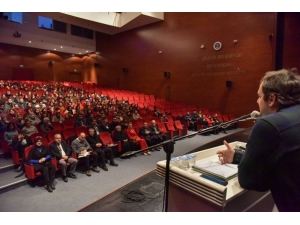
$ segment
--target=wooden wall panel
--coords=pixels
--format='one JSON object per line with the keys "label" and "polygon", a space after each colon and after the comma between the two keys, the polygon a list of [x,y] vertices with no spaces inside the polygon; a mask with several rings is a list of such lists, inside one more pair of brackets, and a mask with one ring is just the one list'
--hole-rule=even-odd
{"label": "wooden wall panel", "polygon": [[285,13],[284,37],[284,41],[283,62],[283,67],[289,69],[287,68],[291,68],[295,67],[300,71],[300,40],[300,14],[299,12],[297,13]]}
{"label": "wooden wall panel", "polygon": [[[258,83],[266,71],[272,70],[274,66],[272,61],[273,47],[272,40],[269,39],[269,35],[274,32],[275,13],[165,13],[164,21],[125,32],[111,37],[103,34],[97,33],[97,49],[108,62],[103,66],[110,68],[99,77],[110,77],[115,81],[119,76],[121,88],[143,92],[147,94],[153,94],[159,98],[166,98],[166,88],[169,84],[171,88],[170,100],[196,105],[200,107],[207,107],[212,110],[219,110],[225,113],[232,113],[238,116],[249,113],[258,108],[256,102]],[[222,59],[204,60],[205,57],[234,54],[239,53],[241,57]],[[220,41],[223,46],[219,51],[215,51],[212,46],[216,41]],[[229,90],[225,85],[227,79],[233,81],[233,87]],[[172,74],[169,79],[164,78],[164,70]],[[122,73],[123,66],[130,70],[127,75]],[[231,66],[210,68],[225,63]],[[239,41],[234,45],[233,40]],[[111,86],[116,87],[116,83]],[[202,50],[201,45],[205,46]]]}

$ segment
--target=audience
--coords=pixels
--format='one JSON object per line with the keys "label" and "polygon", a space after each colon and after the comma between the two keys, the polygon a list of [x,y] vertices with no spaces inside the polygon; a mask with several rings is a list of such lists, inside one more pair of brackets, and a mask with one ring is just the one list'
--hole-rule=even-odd
{"label": "audience", "polygon": [[[132,121],[136,122],[143,118],[139,115],[145,115],[149,113],[149,109],[140,108],[137,104],[130,101],[124,101],[106,94],[94,93],[81,87],[69,86],[64,86],[64,83],[57,82],[52,84],[39,85],[41,84],[28,85],[22,82],[14,84],[7,82],[3,82],[3,87],[10,88],[10,90],[3,92],[0,102],[0,129],[4,134],[4,139],[18,151],[19,155],[22,160],[17,171],[23,170],[25,159],[24,154],[24,149],[32,144],[29,136],[38,132],[37,127],[39,126],[40,130],[45,133],[53,129],[50,121],[63,123],[64,120],[73,119],[77,118],[73,126],[87,126],[89,128],[89,134],[85,141],[85,134],[81,133],[71,144],[73,151],[77,153],[79,159],[83,159],[87,176],[91,175],[91,169],[96,172],[100,172],[97,167],[98,159],[101,168],[106,171],[108,170],[106,164],[108,159],[113,166],[117,166],[113,158],[112,149],[105,147],[99,137],[100,132],[107,132],[114,133],[113,139],[121,142],[122,148],[124,152],[138,149],[142,150],[162,142],[166,139],[166,135],[161,133],[153,120],[149,128],[146,121],[141,129],[140,127],[138,134],[133,127]],[[54,142],[50,144],[50,152],[57,160],[62,173],[63,181],[68,182],[67,177],[76,178],[75,172],[78,160],[71,157],[71,149],[58,133]],[[197,113],[194,109],[192,114],[187,113],[190,123],[194,123],[191,129],[196,129],[198,124],[204,125],[204,129],[209,126],[201,111]],[[162,106],[157,107],[150,113],[164,123],[169,122],[169,118],[170,112],[166,113]],[[55,189],[54,184],[51,184],[52,175],[48,171],[48,179],[44,177],[49,193]],[[210,118],[213,125],[219,124],[218,118],[215,115]],[[140,151],[144,155],[151,155],[150,150]],[[69,161],[71,165],[68,173],[66,165]],[[39,141],[34,143],[36,147],[40,145]],[[43,146],[38,148],[44,151]],[[36,91],[44,91],[42,94]],[[84,104],[79,100],[84,100]],[[62,152],[58,147],[62,147]],[[18,89],[17,93],[14,89]]]}

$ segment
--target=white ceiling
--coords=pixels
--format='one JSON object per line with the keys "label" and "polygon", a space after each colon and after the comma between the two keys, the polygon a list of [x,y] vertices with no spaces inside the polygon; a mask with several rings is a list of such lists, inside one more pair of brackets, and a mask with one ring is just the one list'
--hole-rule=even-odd
{"label": "white ceiling", "polygon": [[[99,19],[96,20],[92,18],[99,13],[69,13],[47,12],[31,12],[30,14],[38,15],[50,18],[59,21],[79,26],[103,33],[113,35],[132,29],[143,26],[163,20],[163,13],[128,13],[130,12],[122,13],[101,13],[102,18],[104,18],[103,23]],[[82,38],[78,38],[77,43],[66,40],[59,32],[57,35],[57,41],[47,35],[48,31],[40,30],[39,28],[39,36],[29,31],[31,30],[26,30],[26,26],[27,26],[31,26],[28,23],[24,26],[12,23],[14,31],[16,26],[20,26],[20,31],[22,27],[22,38],[14,38],[10,33],[13,31],[5,32],[5,29],[9,30],[9,25],[5,28],[0,29],[0,42],[17,45],[42,49],[55,52],[55,51],[69,53],[79,55],[84,55],[96,51],[96,42],[90,43],[91,40],[85,40],[82,43]],[[40,41],[41,37],[43,37],[43,41]],[[72,36],[73,39],[78,37]],[[60,48],[62,44],[64,48]]]}

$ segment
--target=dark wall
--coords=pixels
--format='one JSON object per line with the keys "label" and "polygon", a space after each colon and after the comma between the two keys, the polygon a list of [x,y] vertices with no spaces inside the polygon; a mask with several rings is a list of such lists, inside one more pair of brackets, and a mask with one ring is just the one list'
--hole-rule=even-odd
{"label": "dark wall", "polygon": [[[212,110],[219,110],[224,113],[232,113],[237,116],[246,114],[257,108],[256,99],[259,80],[265,72],[273,69],[273,44],[269,37],[275,28],[275,13],[165,13],[164,21],[112,36],[97,34],[97,49],[107,61],[104,67],[110,68],[100,76],[105,80],[109,78],[109,84],[113,87],[118,87],[152,94],[160,98],[170,98],[170,100],[194,104],[199,107],[207,107]],[[213,49],[213,44],[218,41],[222,42],[222,48],[217,51]],[[226,88],[226,80],[232,81],[232,89]],[[164,78],[164,71],[170,72],[170,78]],[[125,75],[122,71],[123,66],[130,71]],[[232,42],[237,39],[237,43]]]}
{"label": "dark wall", "polygon": [[[0,43],[0,79],[13,79],[13,74],[14,68],[18,68],[22,65],[27,69],[32,69],[34,80],[48,81],[52,80],[59,81],[87,81],[98,82],[98,78],[97,74],[99,71],[99,67],[94,67],[95,63],[100,63],[102,57],[92,53],[90,56],[71,56],[71,54],[56,52],[51,52],[49,53],[45,50]],[[50,63],[52,60],[54,63]]]}
{"label": "dark wall", "polygon": [[300,18],[300,13],[285,13],[284,34],[284,39],[283,44],[284,42],[283,55],[283,67],[286,68],[291,68],[296,67],[299,71],[300,69],[300,22],[299,24]]}

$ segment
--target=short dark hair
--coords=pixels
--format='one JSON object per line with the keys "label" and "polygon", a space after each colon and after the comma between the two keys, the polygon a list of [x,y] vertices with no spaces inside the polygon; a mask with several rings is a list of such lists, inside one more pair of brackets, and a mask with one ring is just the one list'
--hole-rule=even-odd
{"label": "short dark hair", "polygon": [[296,104],[300,103],[300,77],[296,68],[289,70],[285,69],[274,71],[267,72],[263,78],[262,78],[260,83],[262,84],[262,90],[264,94],[264,101],[267,101],[271,94],[275,94],[280,108],[288,107]]}

